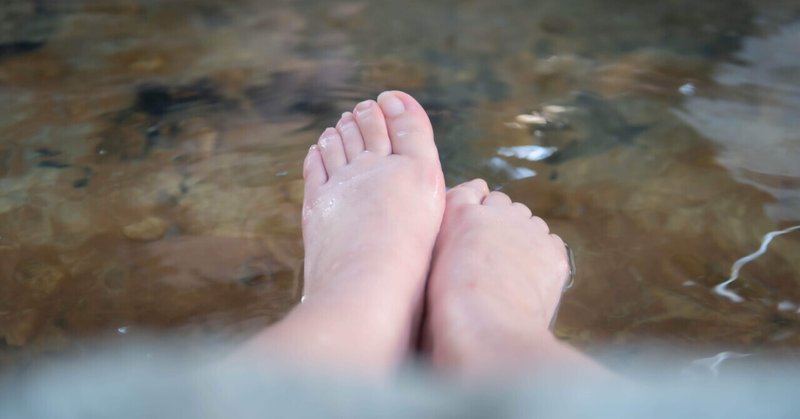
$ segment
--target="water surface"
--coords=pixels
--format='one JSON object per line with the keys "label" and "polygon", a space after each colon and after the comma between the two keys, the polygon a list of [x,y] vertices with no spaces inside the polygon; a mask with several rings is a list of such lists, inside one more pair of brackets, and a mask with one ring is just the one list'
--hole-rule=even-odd
{"label": "water surface", "polygon": [[[9,0],[0,7],[0,366],[9,368],[83,347],[88,338],[111,335],[120,340],[153,329],[181,330],[193,335],[237,339],[279,318],[300,298],[302,251],[299,216],[302,199],[301,159],[318,134],[358,101],[390,88],[414,93],[430,112],[449,185],[479,176],[529,206],[574,248],[580,275],[562,304],[556,334],[582,348],[661,341],[690,345],[690,358],[710,357],[719,352],[760,354],[769,349],[790,352],[799,345],[800,230],[776,237],[763,254],[744,266],[727,289],[742,299],[737,303],[714,290],[730,277],[734,262],[758,250],[765,235],[800,223],[800,7],[790,2],[729,0],[706,2],[673,0],[644,4],[630,0],[374,2],[170,0],[58,1]],[[646,349],[619,363],[648,356]]]}

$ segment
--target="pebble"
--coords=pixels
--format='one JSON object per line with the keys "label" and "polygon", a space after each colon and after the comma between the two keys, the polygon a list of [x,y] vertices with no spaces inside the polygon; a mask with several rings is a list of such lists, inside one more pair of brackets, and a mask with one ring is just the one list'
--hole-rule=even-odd
{"label": "pebble", "polygon": [[151,241],[161,239],[164,235],[169,224],[161,218],[150,216],[136,223],[125,226],[122,230],[123,233],[128,239],[138,241]]}
{"label": "pebble", "polygon": [[217,146],[220,136],[219,132],[215,129],[206,121],[200,118],[191,118],[180,123],[181,134],[177,137],[182,144],[181,148],[187,152],[195,155],[198,157],[205,159],[212,157]]}
{"label": "pebble", "polygon": [[39,312],[34,309],[28,309],[19,311],[13,314],[11,323],[0,331],[0,338],[4,339],[7,345],[14,347],[21,347],[26,345],[36,333],[36,330],[39,323]]}
{"label": "pebble", "polygon": [[66,273],[57,267],[46,265],[29,265],[17,270],[16,275],[17,281],[30,289],[44,293],[49,294],[56,290],[66,277]]}
{"label": "pebble", "polygon": [[555,105],[548,105],[543,107],[543,112],[550,114],[558,114],[563,113],[567,111],[567,108],[563,106]]}
{"label": "pebble", "polygon": [[531,114],[521,114],[516,116],[515,120],[519,123],[529,125],[547,125],[548,122],[546,118],[542,116],[537,113]]}

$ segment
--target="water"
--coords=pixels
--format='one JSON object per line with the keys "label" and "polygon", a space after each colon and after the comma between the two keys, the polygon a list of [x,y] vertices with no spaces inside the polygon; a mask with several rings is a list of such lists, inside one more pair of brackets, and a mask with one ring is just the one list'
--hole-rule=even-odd
{"label": "water", "polygon": [[[302,256],[301,230],[301,159],[322,130],[358,101],[389,88],[410,91],[430,110],[449,185],[480,176],[540,214],[574,248],[579,275],[562,304],[555,333],[583,349],[659,341],[689,345],[698,360],[724,352],[749,354],[744,363],[769,349],[790,351],[800,345],[797,311],[784,308],[799,305],[800,231],[776,237],[763,255],[744,266],[729,288],[744,300],[736,303],[713,292],[714,287],[728,279],[734,262],[758,249],[765,234],[800,224],[800,141],[796,116],[800,110],[800,7],[790,2],[737,0],[702,2],[675,0],[646,4],[626,0],[374,2],[170,0],[60,1],[8,0],[0,8],[0,347],[0,367],[9,368],[83,347],[88,338],[128,339],[154,328],[234,340],[281,317],[300,297]],[[646,349],[619,363],[647,357]]]}

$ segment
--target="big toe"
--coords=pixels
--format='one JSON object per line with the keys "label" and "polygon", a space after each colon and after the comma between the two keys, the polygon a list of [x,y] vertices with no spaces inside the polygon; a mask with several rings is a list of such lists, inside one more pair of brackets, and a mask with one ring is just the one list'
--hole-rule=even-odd
{"label": "big toe", "polygon": [[447,192],[446,201],[447,210],[456,208],[463,205],[479,205],[490,193],[488,185],[484,179],[475,179],[474,180],[460,184]]}
{"label": "big toe", "polygon": [[429,119],[424,109],[412,96],[400,91],[387,91],[380,94],[377,99],[385,118],[390,141],[393,154],[404,155],[434,160],[438,160],[438,154],[433,137],[433,130]]}

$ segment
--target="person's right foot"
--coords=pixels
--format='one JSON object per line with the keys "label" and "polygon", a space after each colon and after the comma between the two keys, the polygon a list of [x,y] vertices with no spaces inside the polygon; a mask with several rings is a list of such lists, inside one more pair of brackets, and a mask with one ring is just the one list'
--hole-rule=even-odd
{"label": "person's right foot", "polygon": [[427,276],[432,252],[444,209],[444,182],[430,122],[422,106],[407,93],[394,91],[382,93],[377,100],[362,101],[352,112],[345,113],[334,128],[325,129],[317,144],[310,149],[304,164],[305,193],[302,218],[305,249],[304,280],[304,302],[291,311],[283,321],[263,332],[252,341],[250,348],[257,350],[270,350],[290,355],[300,360],[352,368],[371,375],[385,375],[392,372],[405,358],[411,346],[416,344]]}
{"label": "person's right foot", "polygon": [[550,332],[549,326],[559,303],[564,285],[569,276],[569,262],[564,243],[558,236],[550,234],[547,224],[540,217],[534,217],[526,206],[511,201],[507,195],[499,192],[490,192],[484,180],[474,180],[454,188],[447,193],[445,216],[435,248],[427,295],[428,314],[424,331],[426,347],[434,367],[460,375],[507,373],[526,364],[536,364],[539,358],[550,358],[566,351],[571,356],[579,356],[569,348],[561,345]]}

